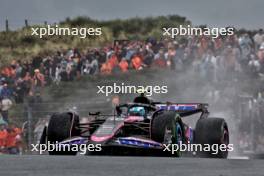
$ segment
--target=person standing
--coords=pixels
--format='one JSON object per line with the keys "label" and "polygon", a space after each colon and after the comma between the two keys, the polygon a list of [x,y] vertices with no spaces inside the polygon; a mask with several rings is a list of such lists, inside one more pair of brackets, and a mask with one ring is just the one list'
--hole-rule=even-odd
{"label": "person standing", "polygon": [[0,98],[2,98],[3,100],[4,97],[9,98],[12,96],[12,92],[10,88],[9,88],[7,83],[4,83],[3,85],[3,89],[2,87]]}
{"label": "person standing", "polygon": [[35,96],[40,97],[41,95],[41,90],[43,86],[44,88],[45,82],[45,78],[43,74],[39,72],[41,71],[38,69],[37,69],[33,72],[35,72],[33,79],[33,91]]}
{"label": "person standing", "polygon": [[6,126],[4,124],[0,124],[0,153],[5,153],[6,140],[7,134]]}
{"label": "person standing", "polygon": [[3,97],[3,99],[2,99],[0,104],[1,106],[1,114],[4,121],[8,123],[9,121],[9,117],[8,113],[9,114],[8,112],[10,108],[11,108],[13,104],[11,100],[7,97]]}
{"label": "person standing", "polygon": [[19,141],[21,137],[20,136],[22,131],[13,124],[11,124],[7,129],[7,133],[5,145],[7,150],[9,154],[17,154],[19,153],[19,149],[18,142]]}

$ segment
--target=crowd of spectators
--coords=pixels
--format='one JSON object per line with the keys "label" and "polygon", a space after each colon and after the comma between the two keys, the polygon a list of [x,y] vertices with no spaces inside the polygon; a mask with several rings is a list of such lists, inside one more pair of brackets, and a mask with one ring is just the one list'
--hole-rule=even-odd
{"label": "crowd of spectators", "polygon": [[102,74],[107,75],[114,73],[124,73],[130,70],[141,70],[154,67],[170,69],[176,72],[187,72],[191,70],[197,73],[202,79],[217,85],[222,81],[238,79],[240,75],[247,75],[249,78],[256,79],[264,75],[264,35],[263,30],[260,30],[254,34],[246,32],[229,36],[221,36],[215,39],[207,36],[192,36],[184,37],[178,40],[165,39],[161,40],[150,38],[145,41],[133,41],[121,40],[117,41],[112,45],[96,48],[84,50],[73,49],[63,50],[47,55],[36,57],[29,61],[14,60],[11,64],[1,69],[0,82],[0,95],[1,115],[6,122],[9,122],[8,111],[12,107],[12,102],[19,103],[23,103],[26,96],[40,96],[43,87],[52,84],[60,84],[60,82],[67,82],[80,79],[81,76],[88,75]]}

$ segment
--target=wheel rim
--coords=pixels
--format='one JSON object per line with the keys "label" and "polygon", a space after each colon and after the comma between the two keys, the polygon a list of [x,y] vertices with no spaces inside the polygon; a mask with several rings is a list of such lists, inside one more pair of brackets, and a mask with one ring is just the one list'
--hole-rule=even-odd
{"label": "wheel rim", "polygon": [[174,135],[171,127],[167,126],[166,126],[164,134],[164,144],[173,144],[173,141]]}
{"label": "wheel rim", "polygon": [[[182,144],[183,138],[182,131],[181,127],[179,123],[176,123],[175,127],[173,128],[169,127],[171,126],[166,126],[164,134],[164,143],[167,144],[180,144],[180,141]],[[173,129],[175,130],[172,130]]]}

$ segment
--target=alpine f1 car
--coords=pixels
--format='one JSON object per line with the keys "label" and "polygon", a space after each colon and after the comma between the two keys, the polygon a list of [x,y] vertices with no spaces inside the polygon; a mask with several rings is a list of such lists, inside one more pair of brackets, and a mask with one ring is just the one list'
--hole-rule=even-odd
{"label": "alpine f1 car", "polygon": [[[229,146],[229,133],[226,121],[222,118],[214,118],[208,117],[208,104],[198,103],[169,103],[153,102],[143,95],[135,98],[133,102],[124,104],[117,106],[113,115],[105,115],[98,113],[89,113],[95,118],[87,123],[80,123],[78,113],[70,112],[60,113],[52,115],[47,126],[44,129],[41,139],[41,143],[53,143],[58,142],[64,144],[92,144],[96,145],[100,144],[102,150],[98,151],[86,152],[90,155],[94,154],[113,155],[141,154],[162,155],[172,155],[171,151],[174,144],[181,144],[220,145]],[[228,154],[228,150],[221,150],[218,148],[217,154],[210,151],[198,151],[191,154],[202,157],[207,157],[226,158]],[[184,118],[199,113],[201,114],[194,129],[183,122]],[[77,153],[76,151],[48,151],[52,155],[73,155]],[[183,151],[177,149],[172,156],[182,156]]]}

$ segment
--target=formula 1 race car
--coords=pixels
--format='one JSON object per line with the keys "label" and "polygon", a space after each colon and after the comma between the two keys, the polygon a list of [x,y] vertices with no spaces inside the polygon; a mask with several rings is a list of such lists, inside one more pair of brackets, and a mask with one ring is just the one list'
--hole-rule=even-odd
{"label": "formula 1 race car", "polygon": [[[85,154],[91,155],[95,154],[102,155],[127,155],[134,154],[139,155],[143,154],[171,156],[173,151],[173,156],[181,156],[185,153],[179,149],[173,148],[173,144],[182,144],[219,145],[229,146],[229,133],[227,124],[225,120],[221,118],[208,118],[209,113],[207,108],[209,104],[195,103],[169,103],[153,102],[143,95],[135,98],[133,102],[124,104],[117,106],[113,115],[105,115],[98,113],[89,113],[95,118],[87,123],[80,123],[78,114],[72,112],[60,113],[52,115],[49,121],[48,126],[44,128],[40,143],[53,143],[58,142],[62,144],[100,144],[102,150],[98,151],[90,151]],[[227,158],[228,150],[221,150],[218,148],[216,154],[211,151],[202,151],[192,152],[192,155],[204,157]],[[196,123],[195,130],[183,122],[183,118],[197,113],[201,113],[199,120]],[[52,155],[75,155],[77,151],[48,151]]]}

